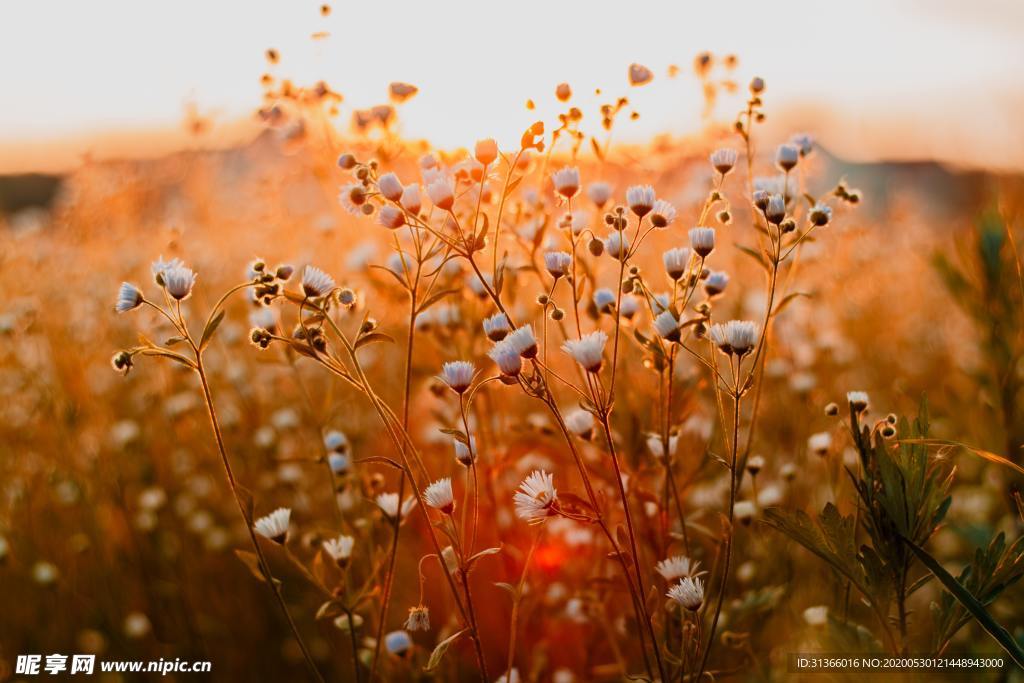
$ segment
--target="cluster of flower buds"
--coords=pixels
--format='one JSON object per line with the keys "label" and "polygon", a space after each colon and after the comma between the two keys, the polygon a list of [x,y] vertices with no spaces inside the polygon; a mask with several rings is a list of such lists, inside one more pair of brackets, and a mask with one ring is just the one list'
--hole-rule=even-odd
{"label": "cluster of flower buds", "polygon": [[301,324],[295,326],[292,336],[295,340],[307,342],[310,347],[321,353],[325,352],[327,348],[327,338],[323,331],[320,327],[308,327]]}
{"label": "cluster of flower buds", "polygon": [[287,264],[278,265],[274,270],[270,270],[262,259],[255,259],[249,266],[249,275],[252,279],[254,287],[252,291],[253,301],[269,305],[273,299],[283,291],[283,283],[289,280],[294,272],[294,267]]}

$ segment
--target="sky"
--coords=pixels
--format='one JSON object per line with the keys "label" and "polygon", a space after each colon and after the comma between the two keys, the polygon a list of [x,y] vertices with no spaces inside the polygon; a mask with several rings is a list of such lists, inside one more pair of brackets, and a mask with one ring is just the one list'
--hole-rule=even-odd
{"label": "sky", "polygon": [[[487,135],[511,144],[532,120],[555,111],[553,90],[560,81],[570,82],[584,111],[595,111],[594,87],[602,87],[606,96],[628,94],[642,116],[620,133],[624,139],[641,140],[659,132],[690,133],[700,128],[700,90],[690,68],[694,55],[705,50],[739,55],[738,81],[758,74],[766,79],[768,111],[781,111],[851,158],[932,157],[971,164],[1024,169],[1024,139],[1017,120],[1024,101],[1024,3],[1017,0],[863,0],[853,3],[778,1],[769,2],[554,2],[550,0],[391,2],[331,2],[330,16],[320,16],[320,3],[306,0],[62,0],[19,2],[0,2],[0,51],[7,93],[0,111],[0,168],[73,164],[83,151],[145,154],[148,133],[180,130],[186,104],[191,102],[220,125],[248,118],[260,103],[259,76],[269,68],[263,54],[269,46],[279,50],[282,60],[270,71],[305,85],[323,79],[344,95],[343,119],[353,110],[385,101],[389,81],[416,83],[422,90],[402,111],[403,133],[447,146],[462,146]],[[656,79],[645,88],[629,89],[625,74],[632,61],[651,67]],[[684,68],[676,79],[666,77],[670,63]],[[153,149],[181,143],[166,135]],[[526,98],[537,101],[538,111],[525,110]]]}

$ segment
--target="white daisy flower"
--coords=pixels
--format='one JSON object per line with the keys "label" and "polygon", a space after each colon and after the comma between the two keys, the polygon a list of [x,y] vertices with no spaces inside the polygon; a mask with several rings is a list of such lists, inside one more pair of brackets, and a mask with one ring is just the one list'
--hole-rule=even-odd
{"label": "white daisy flower", "polygon": [[800,158],[800,149],[796,146],[792,144],[782,144],[777,148],[776,157],[776,164],[782,171],[787,172],[796,166]]}
{"label": "white daisy flower", "polygon": [[773,194],[769,196],[767,205],[764,210],[765,216],[768,221],[774,225],[778,225],[785,219],[786,211],[786,203],[784,197],[779,194]]}
{"label": "white daisy flower", "polygon": [[589,372],[595,373],[600,370],[603,360],[603,352],[609,336],[603,331],[599,330],[588,334],[577,340],[567,340],[561,348]]}
{"label": "white daisy flower", "polygon": [[861,412],[867,408],[869,403],[869,397],[867,393],[863,391],[849,391],[846,396],[848,403],[853,407],[856,412]]}
{"label": "white daisy flower", "polygon": [[614,312],[616,297],[610,288],[600,288],[594,291],[593,298],[594,304],[599,313],[610,313]]}
{"label": "white daisy flower", "polygon": [[665,228],[673,222],[676,216],[676,210],[674,206],[667,201],[659,199],[654,203],[650,219],[653,226],[657,228]]}
{"label": "white daisy flower", "polygon": [[514,377],[521,373],[522,359],[520,354],[514,345],[510,342],[508,336],[505,339],[499,342],[488,351],[488,355],[498,366],[503,375]]}
{"label": "white daisy flower", "polygon": [[669,583],[685,577],[697,577],[705,572],[697,572],[701,562],[692,562],[688,557],[680,555],[676,555],[660,561],[656,566],[656,570]]}
{"label": "white daisy flower", "polygon": [[526,324],[518,328],[509,334],[503,341],[523,357],[528,359],[536,356],[538,351],[538,347],[536,338],[530,324]]}
{"label": "white daisy flower", "polygon": [[433,204],[438,208],[444,211],[450,211],[454,203],[454,191],[455,193],[454,181],[448,176],[442,175],[426,185],[426,191],[428,196]]}
{"label": "white daisy flower", "polygon": [[722,148],[714,151],[710,156],[710,162],[717,172],[724,176],[730,172],[736,164],[738,155],[734,149]]}
{"label": "white daisy flower", "polygon": [[704,588],[701,580],[688,577],[684,577],[668,591],[667,596],[687,610],[694,612],[700,609],[704,599]]}
{"label": "white daisy flower", "polygon": [[378,188],[383,196],[390,201],[396,202],[400,200],[404,192],[404,188],[398,177],[395,173],[389,172],[379,177],[378,182]]}
{"label": "white daisy flower", "polygon": [[751,351],[757,342],[757,328],[754,322],[733,320],[726,323],[713,325],[710,331],[711,339],[725,355],[735,354],[741,356],[745,355]]}
{"label": "white daisy flower", "polygon": [[[650,453],[657,458],[663,458],[666,453],[665,445],[661,435],[653,434],[647,438],[647,446]],[[678,444],[679,436],[674,434],[669,434],[667,452],[670,457],[675,454]]]}
{"label": "white daisy flower", "polygon": [[167,293],[176,300],[180,301],[189,297],[196,281],[196,274],[190,269],[182,265],[177,265],[164,270],[162,275]]}
{"label": "white daisy flower", "polygon": [[332,472],[336,475],[342,475],[348,472],[350,467],[351,462],[349,456],[341,453],[333,452],[328,455],[328,464]]}
{"label": "white daisy flower", "polygon": [[342,432],[338,430],[329,430],[324,436],[323,440],[325,448],[329,451],[346,452],[349,447],[349,441],[346,435]]}
{"label": "white daisy flower", "polygon": [[596,182],[589,185],[587,189],[587,193],[588,197],[595,205],[599,209],[603,208],[611,198],[612,192],[610,185],[604,182]]}
{"label": "white daisy flower", "polygon": [[637,186],[628,187],[626,194],[626,202],[632,212],[636,215],[641,218],[651,212],[655,205],[656,197],[654,188],[651,185]]}
{"label": "white daisy flower", "polygon": [[333,278],[315,266],[308,265],[303,269],[302,284],[303,293],[308,297],[314,297],[325,296],[335,289],[336,285]]}
{"label": "white daisy flower", "polygon": [[565,275],[571,269],[572,263],[572,255],[563,251],[549,251],[544,253],[544,259],[545,267],[551,276],[556,279]]}
{"label": "white daisy flower", "polygon": [[653,323],[655,329],[659,336],[668,341],[673,342],[679,341],[681,337],[679,326],[679,322],[671,311],[664,311],[656,317]]}
{"label": "white daisy flower", "polygon": [[141,305],[143,301],[143,296],[141,291],[133,284],[123,281],[120,287],[115,305],[115,310],[119,313],[123,313],[134,309]]}
{"label": "white daisy flower", "polygon": [[505,338],[511,329],[507,316],[503,313],[499,312],[483,320],[483,328],[487,336],[491,341],[498,342]]}
{"label": "white daisy flower", "polygon": [[706,257],[715,249],[715,229],[706,227],[694,227],[689,232],[689,237],[693,251],[702,257]]}
{"label": "white daisy flower", "polygon": [[[399,497],[397,493],[381,493],[376,498],[376,502],[378,506],[388,518],[393,520],[399,515]],[[409,497],[401,504],[401,517],[404,519],[416,502],[415,497]]]}
{"label": "white daisy flower", "polygon": [[418,183],[413,183],[404,187],[403,192],[400,198],[399,202],[405,210],[414,215],[418,215],[420,211],[422,203],[420,193],[420,187]]}
{"label": "white daisy flower", "polygon": [[291,510],[283,507],[275,510],[269,514],[256,520],[253,527],[258,534],[279,544],[284,544],[289,527]]}
{"label": "white daisy flower", "polygon": [[571,213],[569,223],[571,232],[573,236],[579,236],[582,232],[588,228],[590,220],[587,212],[578,210]]}
{"label": "white daisy flower", "polygon": [[818,201],[810,210],[808,216],[811,223],[818,227],[822,227],[828,224],[831,220],[833,211],[831,207]]}
{"label": "white daisy flower", "polygon": [[329,539],[323,542],[322,547],[329,557],[337,563],[339,567],[344,568],[349,562],[355,541],[353,537],[345,535],[341,535],[334,539]]}
{"label": "white daisy flower", "polygon": [[391,205],[385,205],[380,208],[376,219],[378,224],[388,229],[396,229],[405,224],[405,215],[401,209]]}
{"label": "white daisy flower", "polygon": [[640,311],[640,301],[636,296],[630,295],[625,295],[621,297],[620,306],[620,313],[624,319],[630,320]]}
{"label": "white daisy flower", "polygon": [[789,142],[798,148],[801,156],[807,156],[813,151],[814,145],[814,140],[813,136],[807,133],[797,133],[792,135]]}
{"label": "white daisy flower", "polygon": [[832,444],[832,435],[828,432],[820,432],[811,435],[808,439],[807,445],[809,450],[813,453],[819,456],[823,456],[827,454]]}
{"label": "white daisy flower", "polygon": [[443,364],[441,378],[452,390],[459,394],[464,393],[471,385],[475,372],[475,367],[471,362],[465,361],[452,361]]}
{"label": "white daisy flower", "polygon": [[663,262],[666,272],[672,280],[678,280],[685,275],[688,269],[690,260],[691,252],[689,248],[683,247],[678,247],[667,250],[663,254]]}
{"label": "white daisy flower", "polygon": [[585,440],[590,440],[596,423],[593,414],[587,411],[577,408],[568,413],[564,419],[566,426],[569,432]]}
{"label": "white daisy flower", "polygon": [[164,287],[163,273],[170,268],[179,267],[184,265],[183,261],[178,258],[174,258],[165,261],[161,255],[157,260],[152,263],[151,268],[151,272],[157,285]]}
{"label": "white daisy flower", "polygon": [[553,475],[540,470],[534,470],[521,484],[518,491],[514,495],[515,511],[518,517],[529,523],[539,523],[549,516],[557,514],[555,507],[557,499],[557,492],[553,485]]}
{"label": "white daisy flower", "polygon": [[723,271],[712,271],[704,282],[704,289],[710,298],[721,294],[726,288],[729,281],[729,277],[727,273]]}
{"label": "white daisy flower", "polygon": [[340,188],[338,197],[339,202],[346,211],[353,215],[359,216],[363,215],[362,211],[362,207],[366,202],[366,192],[361,183],[349,183]]}
{"label": "white daisy flower", "polygon": [[398,656],[402,656],[408,652],[412,646],[412,641],[409,633],[404,630],[398,630],[387,633],[384,637],[384,644],[387,651],[391,654]]}
{"label": "white daisy flower", "polygon": [[424,498],[429,506],[439,510],[446,514],[451,514],[455,507],[452,486],[450,478],[443,478],[429,485],[424,492]]}
{"label": "white daisy flower", "polygon": [[[475,462],[477,455],[476,441],[475,436],[470,436],[468,445],[459,439],[453,439],[456,460],[461,464],[468,467]],[[518,360],[518,353],[514,356]]]}
{"label": "white daisy flower", "polygon": [[616,259],[623,260],[629,255],[630,242],[628,237],[624,232],[618,231],[612,231],[604,241],[604,250],[610,256]]}
{"label": "white daisy flower", "polygon": [[574,167],[565,167],[552,174],[552,181],[556,192],[566,199],[570,199],[578,193],[580,188],[580,177],[578,169]]}
{"label": "white daisy flower", "polygon": [[756,506],[753,501],[745,500],[737,501],[734,506],[734,515],[740,522],[746,525],[749,525],[756,513]]}

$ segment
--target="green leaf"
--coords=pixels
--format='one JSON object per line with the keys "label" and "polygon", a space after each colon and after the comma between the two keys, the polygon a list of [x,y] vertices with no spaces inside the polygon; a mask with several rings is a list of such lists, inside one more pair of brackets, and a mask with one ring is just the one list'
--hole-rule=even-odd
{"label": "green leaf", "polygon": [[483,557],[499,553],[503,549],[500,547],[493,547],[477,552],[467,560],[467,566],[472,566],[475,562]]}
{"label": "green leaf", "polygon": [[216,330],[224,319],[226,311],[222,309],[208,321],[201,337],[199,347],[201,351],[208,343]]}
{"label": "green leaf", "polygon": [[432,671],[437,667],[451,645],[462,635],[468,631],[468,629],[462,629],[444,640],[438,643],[431,654],[429,659],[423,671]]}
{"label": "green leaf", "polygon": [[1015,662],[1019,667],[1024,668],[1024,651],[1011,634],[993,618],[983,605],[932,556],[921,547],[904,537],[903,540],[925,566],[936,576],[946,589],[975,619],[999,644]]}
{"label": "green leaf", "polygon": [[461,290],[455,289],[448,289],[434,294],[427,298],[417,309],[417,314],[424,312],[436,303],[445,297],[460,293]]}

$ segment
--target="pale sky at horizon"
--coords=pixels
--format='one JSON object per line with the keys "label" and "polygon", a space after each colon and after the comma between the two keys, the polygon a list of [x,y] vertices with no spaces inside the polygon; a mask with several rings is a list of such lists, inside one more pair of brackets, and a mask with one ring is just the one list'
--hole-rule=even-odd
{"label": "pale sky at horizon", "polygon": [[[117,0],[0,4],[0,53],[9,97],[0,111],[0,143],[28,144],[92,133],[176,127],[189,100],[221,122],[246,116],[258,106],[265,48],[276,47],[283,57],[273,72],[305,85],[324,79],[344,95],[343,121],[353,109],[385,101],[387,84],[396,79],[420,85],[421,93],[402,110],[404,133],[454,147],[491,135],[512,142],[529,121],[554,111],[552,92],[558,81],[570,81],[584,106],[594,111],[593,87],[604,87],[606,97],[628,93],[643,116],[622,135],[637,140],[662,131],[686,133],[699,127],[699,89],[689,69],[694,55],[703,50],[740,55],[739,79],[758,74],[768,79],[769,109],[809,103],[872,127],[894,114],[920,139],[915,145],[941,153],[942,145],[988,145],[993,156],[1024,160],[1024,143],[1015,119],[1024,101],[1024,3],[1013,0],[976,0],[967,8],[953,0],[849,3],[840,17],[829,3],[811,2],[733,3],[735,19],[714,11],[719,2],[692,5],[634,0],[614,2],[391,2],[384,5],[334,2],[330,17],[319,16],[320,3],[303,0],[181,0],[171,3]],[[627,88],[625,70],[633,60],[651,67],[656,82],[642,89]],[[685,74],[670,82],[665,75],[669,63],[683,67]],[[530,96],[538,101],[539,112],[527,112],[522,103]],[[328,40],[311,40],[316,31],[330,31]]]}

